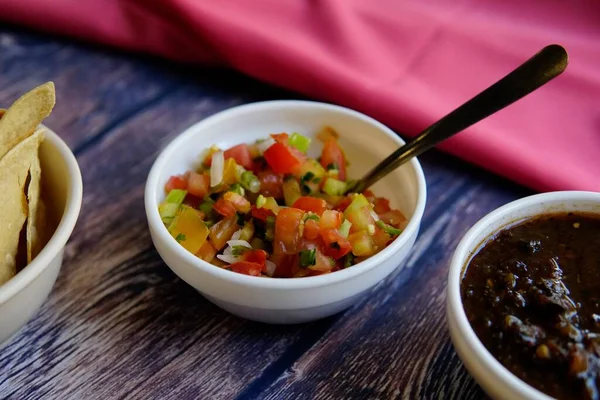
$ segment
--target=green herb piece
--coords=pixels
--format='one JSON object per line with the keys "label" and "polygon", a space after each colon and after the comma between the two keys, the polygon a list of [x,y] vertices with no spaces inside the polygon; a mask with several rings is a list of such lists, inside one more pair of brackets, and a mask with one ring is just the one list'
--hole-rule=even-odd
{"label": "green herb piece", "polygon": [[311,139],[309,138],[294,132],[289,138],[289,144],[294,147],[303,152],[307,151],[311,143]]}
{"label": "green herb piece", "polygon": [[309,171],[304,176],[303,175],[301,179],[303,182],[307,182],[314,178],[315,176],[313,172]]}
{"label": "green herb piece", "polygon": [[203,202],[203,203],[200,204],[199,209],[201,211],[205,214],[205,216],[209,215],[213,209],[213,206],[216,202],[209,197],[206,197]]}
{"label": "green herb piece", "polygon": [[396,236],[402,233],[402,229],[395,228],[387,224],[380,220],[379,220],[375,222],[377,226],[384,230],[384,232],[391,236]]}
{"label": "green herb piece", "polygon": [[342,223],[339,229],[339,231],[342,236],[347,238],[349,234],[349,231],[352,225],[352,224],[349,220],[345,219]]}
{"label": "green herb piece", "polygon": [[303,184],[302,186],[302,190],[304,194],[309,195],[311,194],[312,190],[309,185]]}
{"label": "green herb piece", "polygon": [[354,256],[351,251],[350,253],[347,254],[344,259],[344,265],[343,263],[344,268],[347,268],[353,265],[354,263]]}
{"label": "green herb piece", "polygon": [[327,165],[326,169],[329,170],[339,170],[339,166],[335,163],[331,163]]}
{"label": "green herb piece", "polygon": [[246,246],[240,245],[234,245],[236,246],[232,246],[232,255],[235,256],[240,256],[244,254],[247,250],[249,250]]}
{"label": "green herb piece", "polygon": [[176,236],[175,240],[179,243],[186,240],[186,235],[182,233],[180,233]]}
{"label": "green herb piece", "polygon": [[318,215],[311,213],[305,213],[304,217],[304,221],[311,220],[320,221],[320,217]]}
{"label": "green herb piece", "polygon": [[313,250],[301,250],[299,254],[300,256],[300,266],[305,268],[316,264],[316,249],[311,249]]}

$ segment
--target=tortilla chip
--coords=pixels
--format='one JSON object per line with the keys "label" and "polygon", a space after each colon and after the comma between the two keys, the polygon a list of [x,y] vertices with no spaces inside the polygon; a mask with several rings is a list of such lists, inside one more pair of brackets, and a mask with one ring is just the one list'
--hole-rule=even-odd
{"label": "tortilla chip", "polygon": [[18,144],[31,135],[39,125],[51,112],[55,103],[55,91],[53,82],[48,82],[26,93],[18,99],[15,102],[4,114],[0,120],[0,159],[4,157],[8,152]]}
{"label": "tortilla chip", "polygon": [[43,137],[41,130],[15,146],[12,150],[8,151],[5,156],[0,159],[0,214],[2,218],[2,229],[0,229],[0,284],[4,283],[16,274],[16,258],[19,242],[19,236],[28,214],[28,206],[24,190],[31,166],[38,157],[37,149]]}
{"label": "tortilla chip", "polygon": [[[30,178],[27,195],[28,205],[27,232],[26,236],[27,244],[27,263],[30,263],[33,258],[37,255],[39,242],[39,238],[38,231],[39,225],[43,220],[43,216],[40,212],[40,181],[41,173],[40,162],[37,147],[29,170]],[[41,143],[44,137],[44,133],[42,129],[37,129],[34,135],[39,135],[40,138],[38,143]]]}

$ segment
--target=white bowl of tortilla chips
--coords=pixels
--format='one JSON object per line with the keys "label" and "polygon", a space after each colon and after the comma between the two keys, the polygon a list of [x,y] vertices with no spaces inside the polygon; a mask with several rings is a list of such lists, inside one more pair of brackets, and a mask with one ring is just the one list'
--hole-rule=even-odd
{"label": "white bowl of tortilla chips", "polygon": [[62,264],[64,247],[73,230],[80,211],[82,196],[82,178],[76,159],[66,144],[54,133],[39,123],[50,114],[55,102],[54,85],[50,82],[36,88],[22,96],[7,111],[0,111],[0,319],[0,344],[6,341],[32,318],[50,293]]}

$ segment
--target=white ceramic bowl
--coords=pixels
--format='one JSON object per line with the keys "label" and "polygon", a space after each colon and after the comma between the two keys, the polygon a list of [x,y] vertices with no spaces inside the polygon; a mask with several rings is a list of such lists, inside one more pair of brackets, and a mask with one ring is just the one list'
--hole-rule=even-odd
{"label": "white ceramic bowl", "polygon": [[72,232],[79,215],[82,199],[82,179],[78,164],[75,157],[69,148],[58,135],[46,128],[45,138],[40,147],[40,156],[43,188],[46,192],[44,198],[46,205],[58,224],[50,240],[37,256],[21,271],[17,275],[0,287],[0,344],[6,341],[23,326],[29,321],[47,298],[54,284],[62,264],[64,247]]}
{"label": "white ceramic bowl", "polygon": [[468,320],[464,310],[460,293],[460,285],[468,263],[483,241],[509,224],[537,215],[555,212],[566,212],[575,211],[600,213],[600,193],[572,191],[552,192],[527,197],[510,203],[490,213],[474,225],[466,234],[457,247],[450,264],[447,292],[447,319],[452,340],[458,354],[471,374],[480,385],[493,399],[534,399],[539,400],[551,398],[518,378],[496,360],[478,339]]}
{"label": "white ceramic bowl", "polygon": [[[151,169],[146,185],[145,203],[150,232],[156,249],[167,265],[181,278],[202,293],[207,299],[233,314],[249,319],[270,323],[300,323],[325,317],[341,311],[356,302],[365,293],[399,266],[415,242],[425,205],[426,187],[422,169],[416,159],[404,165],[373,187],[375,193],[388,197],[392,204],[410,218],[407,228],[390,246],[373,257],[351,268],[321,276],[290,279],[253,277],[232,272],[212,265],[199,259],[179,245],[170,235],[161,221],[157,208],[164,195],[164,185],[171,175],[180,174],[196,165],[202,151],[213,144],[224,148],[266,137],[271,133],[296,132],[313,137],[325,125],[330,125],[340,133],[342,145],[350,161],[349,175],[358,178],[404,142],[393,131],[371,118],[352,110],[328,104],[303,101],[270,101],[236,107],[214,115],[192,126],[180,135],[161,153]],[[313,140],[314,147],[310,152],[314,157],[319,151],[317,140]]]}

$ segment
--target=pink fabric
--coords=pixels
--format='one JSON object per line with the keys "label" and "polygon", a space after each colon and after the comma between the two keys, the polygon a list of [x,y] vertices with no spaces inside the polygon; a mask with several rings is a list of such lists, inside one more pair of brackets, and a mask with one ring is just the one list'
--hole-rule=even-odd
{"label": "pink fabric", "polygon": [[600,2],[596,0],[414,0],[51,0],[0,0],[0,19],[58,33],[187,62],[226,64],[256,78],[324,100],[341,104],[366,112],[397,130],[413,135],[505,74],[547,44],[560,43],[570,52],[570,64],[565,74],[530,96],[444,143],[442,148],[469,161],[538,190],[579,189],[600,191]]}

